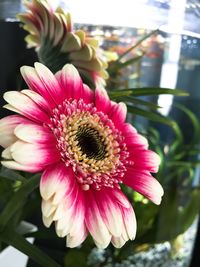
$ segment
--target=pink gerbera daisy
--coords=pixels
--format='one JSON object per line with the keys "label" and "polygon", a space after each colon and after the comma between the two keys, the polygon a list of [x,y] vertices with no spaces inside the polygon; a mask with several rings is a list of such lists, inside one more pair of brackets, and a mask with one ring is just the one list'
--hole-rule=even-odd
{"label": "pink gerbera daisy", "polygon": [[9,168],[31,172],[43,172],[41,177],[40,188],[42,199],[42,211],[44,224],[48,227],[54,222],[57,234],[61,237],[67,237],[67,246],[72,247],[79,246],[90,232],[98,248],[106,248],[110,242],[116,247],[122,247],[127,240],[135,238],[136,228],[136,220],[132,206],[120,189],[120,183],[125,184],[147,197],[156,204],[160,204],[163,190],[157,180],[152,177],[151,172],[157,172],[160,160],[159,156],[148,148],[148,144],[145,138],[138,134],[135,128],[125,122],[126,114],[126,106],[122,103],[116,103],[110,100],[105,90],[101,88],[94,92],[82,82],[77,70],[73,65],[66,65],[55,76],[42,64],[36,63],[34,68],[26,66],[21,68],[21,73],[30,89],[22,90],[21,92],[13,91],[4,94],[4,98],[8,103],[5,107],[20,114],[6,117],[0,121],[0,143],[5,149],[1,155],[5,160],[1,163]]}

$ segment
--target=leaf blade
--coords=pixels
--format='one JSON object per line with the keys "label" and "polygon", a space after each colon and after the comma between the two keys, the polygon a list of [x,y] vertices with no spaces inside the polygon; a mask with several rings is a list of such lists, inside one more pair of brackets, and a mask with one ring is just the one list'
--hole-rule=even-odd
{"label": "leaf blade", "polygon": [[119,89],[113,89],[113,90],[108,92],[108,93],[111,98],[115,97],[128,96],[141,96],[156,95],[165,94],[169,94],[177,96],[188,96],[188,93],[183,90],[177,89],[162,88],[148,87],[145,87],[141,88],[132,88],[126,89],[128,88],[117,90]]}
{"label": "leaf blade", "polygon": [[23,237],[17,233],[12,229],[10,229],[6,228],[4,232],[1,232],[0,237],[1,240],[7,244],[12,246],[19,250],[20,251],[25,254],[43,267],[61,267],[61,265],[60,265],[47,255],[38,248],[30,243]]}
{"label": "leaf blade", "polygon": [[37,175],[35,175],[24,183],[21,187],[13,196],[9,201],[6,206],[3,210],[0,215],[0,229],[6,228],[5,227],[9,221],[15,213],[23,204],[25,199],[34,189],[38,187],[40,179],[40,177],[37,173]]}

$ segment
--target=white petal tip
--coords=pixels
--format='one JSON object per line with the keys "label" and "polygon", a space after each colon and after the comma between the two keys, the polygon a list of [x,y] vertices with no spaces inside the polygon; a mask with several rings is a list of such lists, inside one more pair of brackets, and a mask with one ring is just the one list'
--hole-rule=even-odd
{"label": "white petal tip", "polygon": [[10,147],[6,148],[4,151],[3,149],[2,156],[3,158],[8,159],[12,159],[11,150],[10,152]]}
{"label": "white petal tip", "polygon": [[50,227],[53,221],[53,220],[52,216],[48,217],[43,216],[42,219],[44,224],[48,229]]}

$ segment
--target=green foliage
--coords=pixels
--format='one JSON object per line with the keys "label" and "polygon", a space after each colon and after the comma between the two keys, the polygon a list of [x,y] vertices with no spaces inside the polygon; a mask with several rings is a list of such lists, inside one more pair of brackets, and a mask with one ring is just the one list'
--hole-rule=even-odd
{"label": "green foliage", "polygon": [[195,170],[197,166],[200,166],[200,162],[197,157],[191,157],[191,151],[194,151],[196,156],[198,155],[199,151],[198,149],[200,140],[199,139],[200,123],[194,112],[179,104],[174,105],[187,115],[193,126],[193,136],[188,144],[184,137],[183,131],[176,123],[176,132],[174,132],[174,139],[168,144],[163,144],[159,134],[154,128],[150,128],[147,132],[150,142],[151,148],[160,154],[162,161],[160,170],[156,177],[162,183],[165,193],[161,205],[157,207],[152,206],[149,202],[145,204],[141,202],[136,202],[135,207],[138,221],[145,222],[145,226],[139,227],[137,243],[152,243],[168,241],[174,239],[179,235],[183,233],[190,227],[200,210],[200,184],[194,184],[193,178]]}
{"label": "green foliage", "polygon": [[27,197],[34,189],[38,187],[40,177],[39,175],[35,175],[35,176],[25,182],[24,183],[17,192],[15,192],[8,202],[3,210],[0,215],[0,230],[2,231],[9,222],[22,206],[24,203]]}
{"label": "green foliage", "polygon": [[39,249],[35,246],[29,243],[24,237],[17,233],[16,232],[15,230],[9,227],[6,227],[4,231],[0,233],[0,240],[6,243],[7,244],[12,246],[19,250],[30,257],[32,259],[40,265],[38,266],[45,267],[60,267],[62,266],[58,264],[52,259]]}
{"label": "green foliage", "polygon": [[71,250],[65,255],[64,262],[64,267],[75,267],[79,266],[84,267],[88,266],[87,263],[87,255],[84,251],[80,250]]}

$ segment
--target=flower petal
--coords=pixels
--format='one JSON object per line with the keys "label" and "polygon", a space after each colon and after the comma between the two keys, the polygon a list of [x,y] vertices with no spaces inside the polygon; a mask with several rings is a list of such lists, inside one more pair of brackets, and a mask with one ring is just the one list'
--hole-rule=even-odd
{"label": "flower petal", "polygon": [[56,148],[56,141],[54,136],[47,127],[41,126],[30,122],[25,125],[20,124],[15,128],[14,133],[20,140],[30,143],[41,143],[39,144],[45,143],[54,144]]}
{"label": "flower petal", "polygon": [[85,201],[83,193],[81,189],[78,190],[78,195],[77,200],[75,204],[75,209],[74,220],[70,230],[70,236],[76,236],[76,234],[81,232],[83,228],[85,216],[85,210],[86,204],[85,206]]}
{"label": "flower petal", "polygon": [[59,153],[54,146],[50,146],[45,144],[34,144],[26,143],[22,141],[17,141],[12,145],[10,149],[13,159],[17,162],[23,165],[34,166],[38,166],[40,169],[43,165],[43,169],[48,165],[56,162],[60,159],[60,155]]}
{"label": "flower petal", "polygon": [[72,236],[69,234],[67,237],[66,242],[66,246],[72,248],[76,247],[82,244],[82,243],[86,238],[88,234],[88,232],[84,224],[83,223],[82,227],[79,232],[77,232]]}
{"label": "flower petal", "polygon": [[[135,239],[136,233],[136,229],[137,227],[135,214],[133,209],[131,205],[130,208],[127,209],[122,207],[121,208],[124,224],[126,231],[127,234],[130,240],[131,238],[131,240]],[[124,238],[126,239],[123,234],[122,232],[123,239]]]}
{"label": "flower petal", "polygon": [[115,188],[115,190],[109,190],[109,193],[112,199],[116,199],[114,200],[121,206],[126,207],[124,208],[129,208],[131,204],[130,203],[126,196],[125,196],[121,190]]}
{"label": "flower petal", "polygon": [[73,247],[80,245],[85,239],[87,236],[88,231],[86,230],[85,221],[84,223],[85,217],[85,211],[86,205],[85,207],[85,202],[82,190],[79,189],[78,191],[78,195],[74,208],[74,214],[72,215],[73,223],[71,223],[71,227],[70,227],[68,236],[67,237],[67,246],[72,248]]}
{"label": "flower petal", "polygon": [[94,101],[94,92],[85,84],[83,84],[82,98],[83,98],[85,103],[93,103]]}
{"label": "flower petal", "polygon": [[7,148],[3,150],[2,154],[2,158],[7,159],[11,159],[12,161],[12,155],[10,150],[10,146],[8,147]]}
{"label": "flower petal", "polygon": [[85,196],[87,201],[86,204],[87,205],[85,223],[86,221],[86,225],[96,244],[99,248],[106,248],[110,242],[111,240],[111,236],[103,220],[100,212],[95,199],[95,194],[91,190],[87,190],[89,191],[86,191]]}
{"label": "flower petal", "polygon": [[53,214],[55,211],[57,207],[56,205],[53,205],[51,199],[47,200],[42,200],[42,205],[41,207],[43,216],[47,218],[51,216],[53,217],[52,218],[54,217],[52,216]]}
{"label": "flower petal", "polygon": [[123,128],[126,117],[127,112],[127,108],[125,104],[122,102],[121,102],[117,104],[116,103],[112,103],[112,106],[110,110],[109,111],[108,115],[109,117],[113,122],[118,129],[119,129]]}
{"label": "flower petal", "polygon": [[136,191],[140,193],[149,199],[156,204],[159,205],[161,201],[161,197],[162,197],[164,192],[162,187],[158,181],[148,172],[144,171],[138,171],[132,168],[129,168],[127,171],[123,182],[128,186],[132,188]]}
{"label": "flower petal", "polygon": [[105,89],[101,87],[102,88],[97,88],[95,91],[95,105],[98,111],[101,111],[105,113],[106,115],[109,111],[111,106],[111,102]]}
{"label": "flower petal", "polygon": [[71,98],[75,99],[79,99],[83,97],[83,83],[77,70],[74,66],[70,64],[66,64],[62,69],[57,76],[56,76],[59,82],[63,92],[62,99],[67,99]]}
{"label": "flower petal", "polygon": [[1,161],[1,164],[7,168],[17,170],[25,171],[33,173],[38,172],[43,170],[44,168],[43,166],[35,165],[33,166],[22,164],[19,163],[11,160],[10,161],[6,160],[8,161]]}
{"label": "flower petal", "polygon": [[40,187],[40,192],[43,199],[47,201],[48,200],[53,197],[52,202],[55,205],[59,203],[59,202],[63,200],[64,196],[69,194],[74,186],[75,180],[73,176],[71,168],[67,168],[64,164],[60,162],[55,164],[48,167],[44,172],[41,178]]}
{"label": "flower petal", "polygon": [[53,221],[53,215],[52,215],[48,217],[45,217],[43,214],[42,219],[44,224],[48,229],[50,227]]}
{"label": "flower petal", "polygon": [[124,239],[123,236],[119,236],[119,237],[112,236],[112,237],[111,241],[113,245],[117,248],[120,248],[128,241]]}
{"label": "flower petal", "polygon": [[54,101],[44,85],[41,81],[35,69],[35,68],[27,66],[22,66],[20,70],[23,77],[25,81],[31,90],[35,91],[36,92],[42,96],[43,98],[47,100],[48,104],[51,108],[54,108],[56,106]]}
{"label": "flower petal", "polygon": [[4,147],[5,148],[9,146],[15,142],[16,140],[17,142],[17,138],[14,134],[14,129],[15,129],[17,125],[30,122],[29,120],[18,115],[10,115],[0,120],[0,145]]}
{"label": "flower petal", "polygon": [[66,166],[61,162],[48,167],[43,174],[40,185],[40,190],[42,198],[43,198],[42,205],[43,221],[45,225],[49,226],[54,221],[56,221],[56,231],[58,236],[63,237],[70,234],[70,239],[72,243],[79,242],[76,239],[76,233],[80,233],[81,229],[83,229],[84,221],[85,208],[84,203],[82,196],[82,191],[80,191],[74,176],[71,168]]}
{"label": "flower petal", "polygon": [[145,170],[154,173],[156,173],[158,170],[160,162],[160,158],[159,155],[154,152],[150,150],[138,149],[133,147],[129,147],[130,157],[130,158],[134,163],[134,169],[139,170]]}
{"label": "flower petal", "polygon": [[4,99],[13,107],[19,112],[17,113],[19,113],[32,120],[40,123],[43,122],[49,122],[49,116],[39,108],[39,106],[30,98],[24,94],[20,92],[14,91],[9,91],[4,94]]}
{"label": "flower petal", "polygon": [[[54,214],[53,218],[56,222],[55,227],[56,225],[56,232],[59,237],[64,237],[68,235],[73,224],[75,216],[75,207],[76,197],[78,196],[72,195],[71,195],[74,201],[74,202],[70,208],[63,205],[58,206],[59,210],[59,212],[57,208],[56,213],[57,214]],[[66,205],[67,201],[65,198],[65,201],[64,205],[65,203]]]}
{"label": "flower petal", "polygon": [[103,190],[97,191],[95,194],[95,196],[100,213],[102,218],[110,233],[115,236],[120,236],[122,233],[122,224],[123,224],[121,211],[118,204],[115,200],[115,198],[110,197],[110,191],[113,189],[107,190],[108,189]]}
{"label": "flower petal", "polygon": [[49,114],[50,116],[52,112],[51,106],[49,104],[41,95],[34,91],[26,89],[22,90],[21,92],[26,95],[33,100],[36,104],[40,106],[41,109],[45,111],[45,113]]}
{"label": "flower petal", "polygon": [[125,144],[126,142],[128,149],[131,146],[135,147],[133,148],[138,147],[136,148],[140,147],[144,149],[147,149],[148,147],[148,142],[146,138],[141,135],[137,133],[137,131],[131,124],[127,123],[125,123],[124,125],[123,123],[123,128],[121,129],[125,138]]}
{"label": "flower petal", "polygon": [[58,82],[56,78],[53,74],[47,67],[42,64],[38,62],[37,61],[34,65],[38,76],[39,76],[41,82],[48,92],[51,97],[55,102],[58,106],[61,102],[62,103],[61,95],[63,94],[63,91]]}
{"label": "flower petal", "polygon": [[84,224],[85,214],[85,202],[83,198],[83,195],[82,190],[80,190],[78,186],[74,187],[73,194],[68,195],[63,199],[63,203],[59,206],[60,210],[57,214],[54,214],[54,220],[56,220],[56,230],[57,234],[63,237],[69,234],[70,234],[71,237],[76,235],[82,231],[85,223]]}

